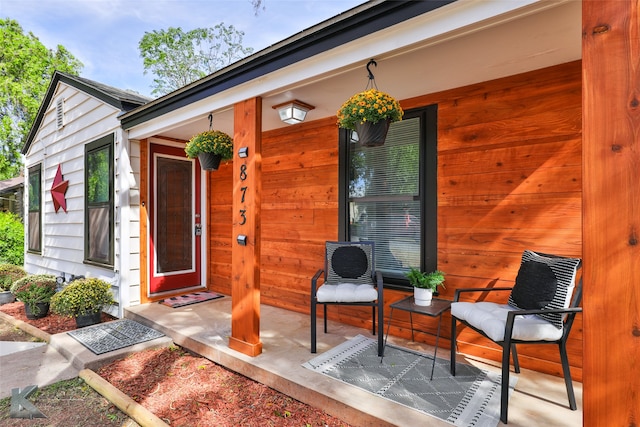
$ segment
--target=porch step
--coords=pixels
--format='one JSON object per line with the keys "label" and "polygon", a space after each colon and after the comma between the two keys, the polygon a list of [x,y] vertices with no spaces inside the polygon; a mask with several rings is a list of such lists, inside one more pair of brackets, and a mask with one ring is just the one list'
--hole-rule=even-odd
{"label": "porch step", "polygon": [[131,354],[148,349],[166,347],[173,345],[173,341],[169,336],[165,336],[120,349],[97,355],[65,332],[57,334],[51,336],[50,345],[70,362],[74,368],[79,370],[86,369],[96,370],[105,365],[115,360],[123,358]]}

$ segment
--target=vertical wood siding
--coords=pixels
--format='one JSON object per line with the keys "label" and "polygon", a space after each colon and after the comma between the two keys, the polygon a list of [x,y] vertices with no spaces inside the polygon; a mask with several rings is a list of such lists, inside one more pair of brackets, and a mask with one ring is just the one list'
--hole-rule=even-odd
{"label": "vertical wood siding", "polygon": [[639,234],[640,228],[640,1],[583,1],[584,121],[584,214],[585,300],[584,311],[585,327],[583,404],[584,408],[584,426],[638,426],[640,421],[640,289],[638,285],[640,253]]}
{"label": "vertical wood siding", "polygon": [[[401,101],[404,110],[438,103],[438,266],[447,273],[445,298],[452,298],[456,288],[512,284],[518,269],[522,250],[529,249],[569,256],[581,257],[581,65],[579,61],[528,73]],[[338,132],[335,117],[264,132],[262,142],[263,151],[261,289],[261,302],[299,312],[308,313],[310,279],[323,262],[324,241],[338,238]],[[232,168],[227,164],[208,176],[208,271],[210,288],[225,293],[230,293]],[[561,371],[556,348],[521,346],[520,357],[523,367],[560,375]],[[498,348],[463,329],[459,339],[461,352],[499,360]],[[329,318],[369,329],[371,320],[369,309],[330,307]],[[580,381],[582,374],[582,320],[579,315],[568,347],[573,376]],[[408,318],[394,317],[391,333],[410,338]],[[405,296],[404,292],[386,290],[385,306]],[[436,323],[426,320],[417,328],[435,331]],[[417,339],[432,343],[434,337],[418,333]],[[445,321],[443,337],[450,338],[449,322]]]}

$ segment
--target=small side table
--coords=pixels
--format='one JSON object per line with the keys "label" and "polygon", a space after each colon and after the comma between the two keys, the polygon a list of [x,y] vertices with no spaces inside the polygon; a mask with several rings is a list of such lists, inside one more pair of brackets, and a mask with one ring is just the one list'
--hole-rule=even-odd
{"label": "small side table", "polygon": [[438,318],[438,323],[435,346],[430,380],[432,380],[435,366],[435,362],[438,348],[441,328],[442,314],[446,311],[450,309],[452,301],[437,298],[433,298],[431,305],[425,306],[415,305],[413,296],[408,296],[401,300],[391,304],[390,306],[391,310],[388,322],[387,330],[385,338],[384,345],[386,347],[387,340],[394,310],[395,309],[409,312],[411,325],[412,339],[414,341],[414,332],[412,314],[416,313]]}

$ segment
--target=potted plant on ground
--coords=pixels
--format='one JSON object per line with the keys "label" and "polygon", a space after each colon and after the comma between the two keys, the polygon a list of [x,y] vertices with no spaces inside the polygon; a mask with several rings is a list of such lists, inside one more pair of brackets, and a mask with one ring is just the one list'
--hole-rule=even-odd
{"label": "potted plant on ground", "polygon": [[28,319],[36,319],[44,317],[48,314],[51,299],[56,292],[57,283],[54,275],[38,274],[36,275],[28,275],[14,282],[11,287],[11,291],[18,300],[24,303],[25,310],[25,314]]}
{"label": "potted plant on ground", "polygon": [[429,273],[425,273],[411,266],[410,271],[405,274],[410,283],[414,288],[415,305],[427,306],[431,304],[433,293],[437,291],[438,286],[442,286],[444,289],[445,273],[439,270],[434,271]]}
{"label": "potted plant on ground", "polygon": [[15,301],[15,296],[10,292],[11,287],[15,281],[28,275],[22,267],[6,263],[4,263],[0,265],[0,305],[6,304]]}
{"label": "potted plant on ground", "polygon": [[88,326],[92,324],[100,323],[102,310],[107,306],[116,304],[111,289],[111,285],[107,282],[103,280],[95,278],[84,278],[73,281],[66,286],[52,298],[51,305],[51,310],[55,313],[64,316],[75,318],[77,327],[81,327]]}
{"label": "potted plant on ground", "polygon": [[356,94],[343,103],[337,114],[339,127],[357,131],[358,140],[361,145],[370,147],[377,146],[384,144],[389,127],[392,122],[398,121],[402,120],[403,111],[398,102],[387,93],[372,88]]}
{"label": "potted plant on ground", "polygon": [[198,134],[192,137],[185,146],[185,152],[189,158],[198,158],[203,169],[208,170],[217,170],[221,160],[230,160],[233,156],[233,140],[229,135],[221,131],[213,130],[209,130]]}

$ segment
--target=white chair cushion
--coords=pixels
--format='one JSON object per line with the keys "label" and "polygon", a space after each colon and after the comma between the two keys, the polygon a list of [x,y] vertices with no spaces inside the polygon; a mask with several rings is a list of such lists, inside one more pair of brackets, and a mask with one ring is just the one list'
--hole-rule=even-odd
{"label": "white chair cushion", "polygon": [[331,284],[324,284],[318,289],[316,294],[318,302],[368,302],[375,301],[378,297],[378,293],[372,284],[363,284],[339,283],[335,285]]}
{"label": "white chair cushion", "polygon": [[[469,324],[482,331],[491,339],[499,343],[504,340],[505,327],[507,318],[507,313],[518,309],[508,305],[485,302],[470,303],[466,302],[454,302],[451,306],[451,311],[452,315],[461,320],[465,321]],[[526,315],[524,316],[516,316],[512,334],[513,339],[529,341],[555,341],[561,338],[563,330],[557,328],[551,323],[535,315]]]}

